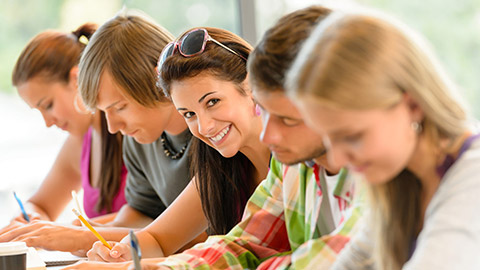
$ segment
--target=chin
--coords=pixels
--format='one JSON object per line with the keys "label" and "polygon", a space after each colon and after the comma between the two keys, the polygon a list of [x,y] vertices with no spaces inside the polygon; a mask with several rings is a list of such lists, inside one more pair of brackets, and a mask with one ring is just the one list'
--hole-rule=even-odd
{"label": "chin", "polygon": [[299,160],[298,158],[292,157],[288,155],[282,155],[275,152],[272,153],[272,154],[274,158],[278,161],[283,164],[289,165],[294,165],[298,163],[305,161],[303,160]]}
{"label": "chin", "polygon": [[224,151],[216,149],[222,156],[226,158],[230,158],[234,156],[239,152],[237,151],[228,151],[230,150]]}
{"label": "chin", "polygon": [[390,177],[385,174],[380,172],[376,173],[373,172],[369,173],[368,172],[363,174],[365,178],[370,184],[375,185],[385,184],[393,179],[393,176]]}
{"label": "chin", "polygon": [[156,140],[148,139],[150,138],[141,137],[137,137],[135,136],[133,137],[137,143],[142,144],[149,144],[154,142]]}

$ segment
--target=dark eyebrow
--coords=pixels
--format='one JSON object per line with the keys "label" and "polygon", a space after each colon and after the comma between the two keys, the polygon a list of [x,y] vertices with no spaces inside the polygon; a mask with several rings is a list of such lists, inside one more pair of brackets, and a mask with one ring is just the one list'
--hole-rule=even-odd
{"label": "dark eyebrow", "polygon": [[42,98],[37,102],[36,106],[39,107],[40,107],[41,102],[46,98],[44,97]]}
{"label": "dark eyebrow", "polygon": [[119,100],[115,102],[106,107],[104,110],[106,110],[114,106],[120,102],[122,100]]}
{"label": "dark eyebrow", "polygon": [[[216,93],[216,91],[211,91],[213,92],[209,92],[203,95],[198,101],[198,103],[200,103],[209,95]],[[187,110],[189,109],[185,108],[179,107],[181,108],[177,108],[177,111]]]}
{"label": "dark eyebrow", "polygon": [[200,103],[209,95],[216,93],[216,91],[211,91],[213,92],[209,92],[202,96],[198,101],[198,103]]}

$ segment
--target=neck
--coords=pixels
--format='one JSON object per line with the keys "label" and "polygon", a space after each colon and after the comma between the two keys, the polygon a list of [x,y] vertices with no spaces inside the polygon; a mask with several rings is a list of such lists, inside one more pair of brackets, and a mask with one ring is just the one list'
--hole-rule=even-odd
{"label": "neck", "polygon": [[424,204],[428,204],[431,198],[439,186],[442,176],[438,175],[437,168],[442,165],[448,155],[449,155],[456,159],[459,153],[461,147],[466,139],[470,134],[469,132],[465,132],[454,141],[448,140],[443,140],[436,144],[427,139],[425,135],[423,134],[419,136],[418,142],[413,154],[407,165],[407,169],[416,175],[421,183],[423,191],[423,196]]}
{"label": "neck", "polygon": [[95,111],[95,112],[92,117],[92,121],[90,127],[92,127],[94,131],[95,131],[100,134],[101,134],[102,130],[101,125],[101,113],[99,111]]}
{"label": "neck", "polygon": [[167,124],[164,131],[172,135],[177,135],[181,133],[187,129],[188,127],[186,123],[184,118],[177,112],[173,104],[170,103],[166,106],[169,106],[168,115],[169,113],[170,117]]}
{"label": "neck", "polygon": [[248,138],[250,138],[240,150],[252,163],[254,165],[256,172],[255,174],[257,186],[263,179],[265,179],[269,169],[270,157],[271,153],[268,147],[260,141],[260,135],[262,128],[262,124],[260,119],[259,121],[259,125],[256,125],[255,132]]}

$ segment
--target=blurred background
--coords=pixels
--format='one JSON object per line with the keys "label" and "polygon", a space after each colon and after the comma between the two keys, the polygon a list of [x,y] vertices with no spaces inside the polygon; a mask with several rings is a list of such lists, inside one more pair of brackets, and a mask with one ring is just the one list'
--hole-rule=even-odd
{"label": "blurred background", "polygon": [[[15,190],[22,199],[26,200],[37,188],[48,171],[66,136],[64,132],[55,128],[47,129],[39,112],[31,109],[21,101],[11,83],[11,72],[21,50],[34,35],[46,29],[56,29],[64,31],[73,31],[80,25],[88,21],[101,24],[113,16],[123,7],[142,10],[160,24],[177,36],[187,29],[198,26],[210,26],[224,28],[241,35],[254,45],[266,30],[281,16],[294,10],[314,4],[324,4],[328,6],[364,5],[385,11],[403,21],[424,35],[431,44],[448,73],[460,88],[460,93],[469,104],[474,115],[480,119],[480,80],[476,78],[480,73],[480,0],[421,0],[350,0],[320,1],[302,0],[97,0],[0,0],[0,173],[0,227],[8,222],[11,216],[19,210],[11,192]],[[62,219],[73,219],[66,211]]]}

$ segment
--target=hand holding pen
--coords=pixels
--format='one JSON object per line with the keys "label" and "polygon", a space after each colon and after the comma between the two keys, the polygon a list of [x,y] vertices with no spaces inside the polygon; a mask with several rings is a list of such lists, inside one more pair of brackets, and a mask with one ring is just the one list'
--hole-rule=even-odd
{"label": "hand holding pen", "polygon": [[96,236],[98,240],[99,240],[107,247],[111,250],[112,248],[108,242],[92,227],[89,223],[76,209],[72,209],[72,210],[74,213],[87,228]]}
{"label": "hand holding pen", "polygon": [[141,270],[142,268],[140,263],[141,257],[141,252],[137,237],[136,236],[133,230],[130,230],[129,234],[130,238],[130,242],[131,248],[132,257],[134,268],[136,270]]}
{"label": "hand holding pen", "polygon": [[24,206],[22,202],[17,195],[16,192],[13,192],[13,194],[16,200],[19,205],[21,211],[24,219],[26,220],[24,221],[30,222],[30,219],[28,215],[25,210]]}

